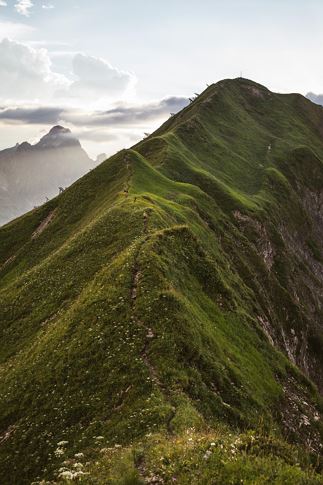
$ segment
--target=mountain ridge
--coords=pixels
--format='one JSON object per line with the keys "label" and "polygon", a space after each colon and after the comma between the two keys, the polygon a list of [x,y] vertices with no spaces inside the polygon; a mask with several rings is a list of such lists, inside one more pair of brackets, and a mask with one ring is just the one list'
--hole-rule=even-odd
{"label": "mountain ridge", "polygon": [[[173,465],[183,483],[200,483],[196,469],[206,474],[204,483],[240,477],[251,467],[251,479],[261,476],[256,461],[263,455],[262,467],[270,480],[270,467],[286,483],[322,483],[319,474],[322,442],[322,400],[315,385],[322,391],[322,314],[323,258],[321,241],[323,161],[323,109],[298,95],[278,95],[247,79],[225,80],[212,86],[150,136],[128,150],[122,150],[45,205],[0,229],[0,312],[2,349],[0,355],[0,434],[6,438],[0,448],[3,482],[9,476],[25,480],[69,478],[77,453],[98,461],[98,469],[89,468],[94,483],[100,483],[117,472],[112,453],[129,467],[140,484],[153,473],[161,483],[171,483]],[[217,426],[225,426],[219,434],[227,437],[226,425],[234,434],[252,429],[260,453],[242,433],[239,439],[248,441],[239,470],[230,472],[231,460],[220,471],[215,452],[213,467],[206,470],[193,460],[185,465],[181,433],[189,433],[196,450],[202,433],[209,431],[217,451],[220,447]],[[169,439],[179,454],[161,469],[144,443],[151,438],[157,457]],[[302,446],[308,461],[298,469],[299,456],[287,463],[284,440]],[[143,445],[145,449],[142,459],[132,458]],[[79,473],[78,478],[91,483],[91,477]],[[316,473],[306,467],[316,463]],[[19,450],[19,463],[13,456]],[[187,477],[181,467],[189,469]]]}

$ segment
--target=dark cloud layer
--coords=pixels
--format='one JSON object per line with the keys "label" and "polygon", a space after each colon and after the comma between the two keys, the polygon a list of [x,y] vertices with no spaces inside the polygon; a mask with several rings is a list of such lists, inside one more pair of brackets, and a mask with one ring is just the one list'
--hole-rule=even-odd
{"label": "dark cloud layer", "polygon": [[56,124],[61,118],[64,112],[64,108],[46,107],[31,108],[27,107],[16,108],[4,107],[0,107],[0,119],[10,123],[11,122],[19,123],[40,124]]}
{"label": "dark cloud layer", "polygon": [[131,106],[122,105],[106,111],[97,111],[93,113],[83,113],[78,110],[60,107],[48,107],[44,106],[35,108],[31,107],[0,107],[0,120],[7,123],[12,123],[23,124],[27,123],[32,124],[45,124],[50,125],[65,122],[78,126],[90,127],[91,126],[111,126],[115,127],[128,126],[134,126],[153,121],[179,111],[188,104],[188,99],[184,97],[180,97],[172,96],[156,102],[141,105]]}
{"label": "dark cloud layer", "polygon": [[150,122],[177,112],[184,108],[188,103],[188,99],[183,97],[169,97],[158,102],[137,106],[119,106],[113,109],[105,111],[93,113],[91,116],[87,115],[81,115],[76,113],[70,115],[69,119],[73,124],[99,126],[112,126],[116,127],[121,126],[139,125],[145,123]]}
{"label": "dark cloud layer", "polygon": [[188,99],[183,97],[177,97],[173,96],[164,99],[157,103],[153,103],[138,107],[123,108],[121,107],[105,112],[102,115],[103,122],[107,122],[110,124],[114,124],[120,121],[124,122],[149,121],[168,114],[179,111],[188,105]]}

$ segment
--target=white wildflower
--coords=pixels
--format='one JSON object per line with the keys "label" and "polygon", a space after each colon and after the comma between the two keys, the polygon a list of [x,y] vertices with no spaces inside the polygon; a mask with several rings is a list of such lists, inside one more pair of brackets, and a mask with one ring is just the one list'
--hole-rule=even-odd
{"label": "white wildflower", "polygon": [[65,452],[64,451],[62,448],[57,448],[54,452],[54,453],[56,457],[60,457],[60,456],[64,455]]}
{"label": "white wildflower", "polygon": [[74,473],[72,471],[66,470],[64,471],[59,474],[59,478],[70,480],[73,480],[74,478]]}

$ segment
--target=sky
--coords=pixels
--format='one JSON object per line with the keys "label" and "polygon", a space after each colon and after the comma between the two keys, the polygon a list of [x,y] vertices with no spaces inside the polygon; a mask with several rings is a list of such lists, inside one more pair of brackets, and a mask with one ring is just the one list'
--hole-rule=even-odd
{"label": "sky", "polygon": [[205,89],[207,85],[225,78],[244,77],[254,80],[277,92],[323,93],[323,66],[322,61],[323,33],[320,22],[323,17],[323,0],[162,0],[0,0],[0,150],[26,140],[34,143],[55,124],[62,124],[72,130],[92,157],[104,152],[109,155],[124,147],[129,147],[155,129],[174,112],[179,111],[187,104],[187,98]]}

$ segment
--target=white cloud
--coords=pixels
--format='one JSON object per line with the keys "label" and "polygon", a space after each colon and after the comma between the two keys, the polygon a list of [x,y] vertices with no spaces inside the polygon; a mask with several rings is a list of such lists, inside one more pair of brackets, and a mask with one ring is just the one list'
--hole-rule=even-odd
{"label": "white cloud", "polygon": [[35,49],[22,43],[4,38],[0,43],[0,69],[1,89],[0,93],[3,100],[24,100],[49,99],[57,89],[68,85],[69,81],[63,76],[52,71],[51,66],[51,61],[45,49]]}
{"label": "white cloud", "polygon": [[95,101],[99,98],[113,98],[122,96],[134,86],[136,82],[136,77],[132,74],[112,66],[103,59],[90,56],[79,53],[73,57],[73,72],[76,79],[71,85],[68,91],[68,96]]}
{"label": "white cloud", "polygon": [[[60,52],[59,56],[35,43],[23,43],[5,38],[0,41],[0,77],[1,81],[0,100],[8,101],[33,102],[37,100],[43,100],[47,102],[53,101],[77,107],[81,105],[94,108],[104,102],[129,99],[136,82],[135,75],[112,66],[103,59],[76,52],[64,51]],[[13,30],[11,23],[7,30]],[[52,59],[55,64],[54,68]]]}
{"label": "white cloud", "polygon": [[0,0],[0,7],[6,7],[7,6],[7,2],[3,0]]}
{"label": "white cloud", "polygon": [[43,4],[42,7],[42,9],[48,10],[53,9],[56,7],[52,4]]}
{"label": "white cloud", "polygon": [[34,5],[32,1],[30,0],[20,0],[15,4],[15,8],[18,13],[24,16],[28,17],[30,14],[30,10]]}

